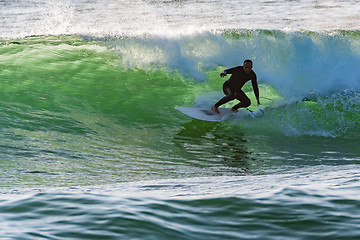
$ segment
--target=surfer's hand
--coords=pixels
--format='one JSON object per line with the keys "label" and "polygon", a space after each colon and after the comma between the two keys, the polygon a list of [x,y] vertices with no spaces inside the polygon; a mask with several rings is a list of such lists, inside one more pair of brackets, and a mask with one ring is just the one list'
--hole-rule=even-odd
{"label": "surfer's hand", "polygon": [[225,77],[227,74],[223,72],[221,74],[220,72],[220,77]]}
{"label": "surfer's hand", "polygon": [[236,107],[232,107],[232,112],[236,112],[234,113],[238,112],[238,109]]}
{"label": "surfer's hand", "polygon": [[257,104],[260,105],[261,105],[258,97],[257,99]]}

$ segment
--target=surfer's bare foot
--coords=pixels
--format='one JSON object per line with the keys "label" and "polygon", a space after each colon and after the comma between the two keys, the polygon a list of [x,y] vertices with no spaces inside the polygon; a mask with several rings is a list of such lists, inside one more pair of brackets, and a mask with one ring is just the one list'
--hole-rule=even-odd
{"label": "surfer's bare foot", "polygon": [[217,113],[220,114],[219,109],[218,111],[218,107],[216,107],[215,105],[211,107],[212,110]]}
{"label": "surfer's bare foot", "polygon": [[232,107],[232,112],[236,113],[237,111],[238,113],[238,109],[234,107]]}

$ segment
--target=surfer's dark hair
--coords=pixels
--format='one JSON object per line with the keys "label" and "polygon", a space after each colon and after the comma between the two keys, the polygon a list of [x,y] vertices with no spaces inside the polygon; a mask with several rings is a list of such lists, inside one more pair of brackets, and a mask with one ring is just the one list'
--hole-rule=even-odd
{"label": "surfer's dark hair", "polygon": [[253,64],[252,60],[248,59],[247,58],[244,62],[244,65],[246,63],[250,63],[252,66]]}

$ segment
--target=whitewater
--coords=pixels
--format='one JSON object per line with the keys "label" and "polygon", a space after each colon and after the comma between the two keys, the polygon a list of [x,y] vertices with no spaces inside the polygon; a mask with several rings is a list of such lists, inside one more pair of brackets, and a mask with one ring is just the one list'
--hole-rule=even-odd
{"label": "whitewater", "polygon": [[[0,194],[0,238],[9,239],[354,239],[360,238],[359,184],[360,138],[360,1],[306,0],[258,1],[208,0],[151,0],[119,1],[73,0],[51,1],[31,0],[11,1],[0,1]],[[219,75],[224,69],[240,65],[246,59],[252,59],[258,79],[261,105],[257,106],[251,83],[246,84],[243,89],[251,100],[250,110],[264,109],[261,118],[245,117],[219,123],[199,121],[184,115],[174,108],[181,106],[210,107],[223,96],[222,89],[223,79]]]}

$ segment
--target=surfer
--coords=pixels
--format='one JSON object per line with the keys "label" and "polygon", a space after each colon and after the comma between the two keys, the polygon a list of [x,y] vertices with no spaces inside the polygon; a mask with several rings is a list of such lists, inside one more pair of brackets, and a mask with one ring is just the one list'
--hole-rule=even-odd
{"label": "surfer", "polygon": [[259,91],[257,83],[257,77],[254,71],[252,70],[253,64],[251,60],[248,59],[244,61],[243,66],[239,66],[232,68],[224,70],[219,76],[224,77],[228,75],[226,74],[231,74],[231,76],[228,80],[224,82],[223,87],[223,91],[226,96],[219,100],[215,105],[210,108],[217,113],[220,113],[218,107],[232,100],[236,99],[241,102],[232,107],[232,111],[236,112],[240,108],[245,108],[251,105],[251,101],[247,96],[241,89],[245,83],[251,80],[253,89],[255,95],[257,100],[257,104],[260,105],[259,96]]}

